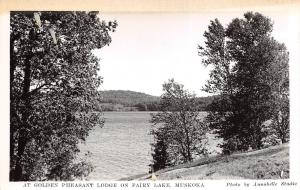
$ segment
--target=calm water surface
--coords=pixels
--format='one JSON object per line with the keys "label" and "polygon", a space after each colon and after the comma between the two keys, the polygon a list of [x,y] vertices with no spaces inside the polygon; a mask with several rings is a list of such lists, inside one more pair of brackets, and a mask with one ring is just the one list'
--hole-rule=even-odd
{"label": "calm water surface", "polygon": [[148,172],[151,161],[151,142],[153,142],[153,137],[149,134],[151,125],[149,122],[150,116],[150,112],[105,112],[104,116],[106,120],[104,127],[95,129],[91,131],[86,143],[80,146],[81,152],[84,153],[89,151],[93,154],[88,159],[93,165],[95,167],[93,172],[89,175],[88,180],[117,180],[124,177]]}
{"label": "calm water surface", "polygon": [[[87,180],[117,180],[124,177],[127,177],[143,173],[147,173],[149,170],[149,165],[152,159],[151,152],[151,144],[153,141],[153,136],[149,134],[151,126],[149,122],[151,112],[105,112],[104,116],[106,120],[103,128],[95,128],[90,134],[85,144],[80,144],[81,154],[87,153],[88,151],[92,153],[88,160],[94,165],[94,171],[88,176]],[[214,139],[214,135],[208,135],[210,151],[212,152],[221,151],[216,146],[219,141]],[[203,118],[206,114],[203,111]]]}

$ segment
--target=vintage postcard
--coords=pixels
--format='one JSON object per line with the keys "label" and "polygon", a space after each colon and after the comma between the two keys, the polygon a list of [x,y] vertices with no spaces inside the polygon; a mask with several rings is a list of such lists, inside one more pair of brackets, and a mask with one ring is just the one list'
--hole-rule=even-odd
{"label": "vintage postcard", "polygon": [[296,1],[194,1],[166,1],[162,0],[150,1],[117,0],[109,1],[44,1],[34,0],[28,1],[1,1],[1,23],[1,122],[0,190],[13,189],[170,189],[300,189],[299,143],[300,105],[298,99],[300,95],[299,81],[300,15],[300,3]]}

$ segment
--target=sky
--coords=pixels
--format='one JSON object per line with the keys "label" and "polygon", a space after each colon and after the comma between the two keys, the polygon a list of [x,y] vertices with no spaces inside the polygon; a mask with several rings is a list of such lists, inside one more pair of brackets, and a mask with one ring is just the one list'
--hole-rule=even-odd
{"label": "sky", "polygon": [[[210,95],[201,90],[205,83],[209,78],[209,72],[210,68],[203,66],[197,49],[198,45],[204,45],[204,40],[203,33],[208,27],[210,20],[218,18],[225,27],[232,19],[237,17],[242,18],[244,11],[229,11],[225,12],[185,13],[111,13],[107,14],[103,13],[99,15],[100,19],[107,20],[117,20],[118,26],[115,32],[111,34],[112,38],[112,44],[94,52],[100,59],[100,74],[103,78],[103,83],[100,90],[129,90],[136,91],[158,96],[162,95],[162,84],[172,78],[176,81],[184,85],[185,88],[199,96],[206,96]],[[263,11],[262,14],[271,18],[274,22],[273,35],[277,41],[287,44],[288,50],[292,49],[293,41],[290,37],[293,33],[293,27],[294,17],[286,12],[269,12]]]}

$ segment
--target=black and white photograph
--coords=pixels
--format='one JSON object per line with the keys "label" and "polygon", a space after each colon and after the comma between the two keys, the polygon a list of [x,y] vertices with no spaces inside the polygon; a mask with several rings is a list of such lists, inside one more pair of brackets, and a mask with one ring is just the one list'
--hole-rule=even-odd
{"label": "black and white photograph", "polygon": [[[176,181],[186,182],[190,181],[225,180],[256,180],[256,186],[267,186],[263,180],[295,180],[291,155],[296,155],[295,148],[291,149],[293,138],[300,138],[293,131],[296,123],[291,96],[297,83],[291,78],[300,71],[290,69],[299,62],[295,56],[299,50],[299,16],[283,10],[249,8],[245,9],[180,12],[181,11],[166,12],[104,12],[100,6],[89,10],[53,10],[49,9],[31,10],[9,10],[9,44],[6,49],[9,53],[9,82],[7,92],[9,99],[9,121],[8,126],[9,138],[7,173],[9,182],[86,181],[147,181],[153,182]],[[167,182],[160,187],[170,187]]]}

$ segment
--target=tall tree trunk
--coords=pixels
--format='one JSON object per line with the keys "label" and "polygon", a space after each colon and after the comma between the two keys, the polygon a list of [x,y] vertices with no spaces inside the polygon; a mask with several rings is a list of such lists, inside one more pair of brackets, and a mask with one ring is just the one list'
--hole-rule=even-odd
{"label": "tall tree trunk", "polygon": [[[10,42],[10,122],[11,126],[10,127],[10,167],[11,169],[14,164],[14,162],[13,155],[14,157],[15,146],[14,135],[16,131],[16,126],[12,126],[14,125],[14,122],[12,120],[16,113],[15,112],[15,99],[14,99],[12,87],[14,78],[14,73],[16,66],[16,61],[13,53],[14,45],[14,39],[11,35]],[[13,177],[11,171],[10,174],[10,179],[11,181]]]}
{"label": "tall tree trunk", "polygon": [[28,139],[28,133],[27,131],[29,130],[30,126],[28,123],[28,119],[30,115],[30,106],[31,108],[30,101],[30,93],[29,95],[31,78],[30,79],[31,73],[31,69],[30,60],[32,56],[28,56],[25,62],[24,77],[23,85],[22,100],[24,103],[24,110],[22,113],[22,122],[21,127],[19,130],[17,153],[17,156],[14,171],[12,171],[13,180],[16,181],[22,181],[23,179],[23,170],[21,160],[23,156],[24,152]]}

